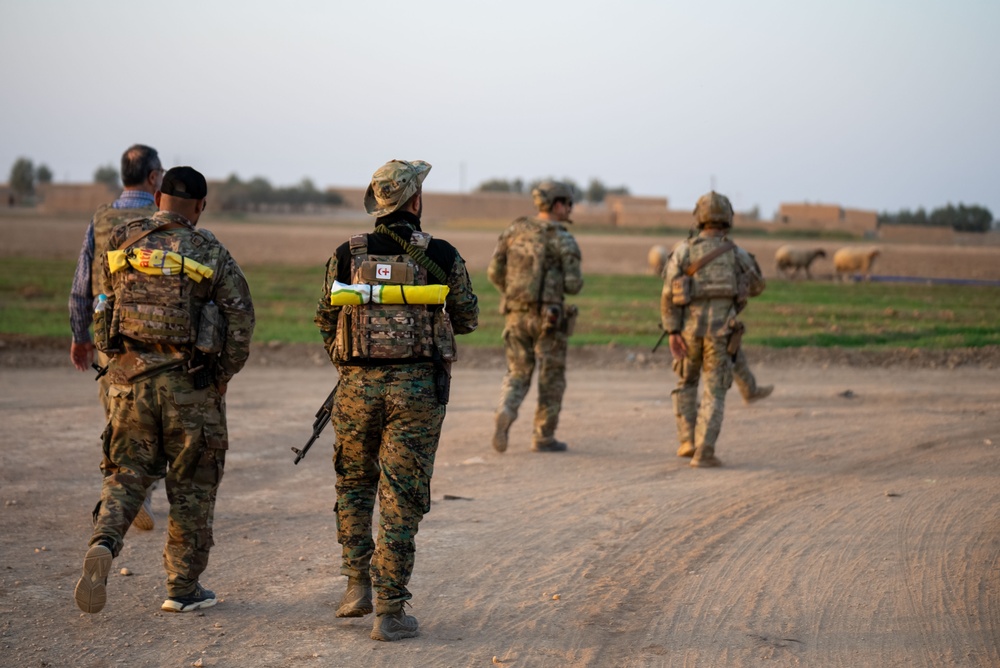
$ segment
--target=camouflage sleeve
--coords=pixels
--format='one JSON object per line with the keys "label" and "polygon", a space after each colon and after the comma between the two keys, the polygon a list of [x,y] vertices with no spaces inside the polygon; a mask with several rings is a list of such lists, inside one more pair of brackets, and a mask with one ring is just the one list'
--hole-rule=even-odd
{"label": "camouflage sleeve", "polygon": [[505,294],[506,286],[507,262],[507,251],[510,227],[503,232],[499,238],[487,271],[488,280],[494,285],[501,294]]}
{"label": "camouflage sleeve", "polygon": [[662,290],[660,307],[661,315],[661,324],[665,332],[680,332],[683,328],[684,307],[675,305],[672,298],[672,287],[673,281],[684,273],[680,264],[683,249],[680,244],[672,250],[664,271],[664,281]]}
{"label": "camouflage sleeve", "polygon": [[477,330],[479,312],[478,299],[474,292],[471,280],[468,274],[465,261],[457,252],[448,280],[449,292],[446,298],[446,308],[454,330],[455,334],[467,334]]}
{"label": "camouflage sleeve", "polygon": [[332,360],[337,331],[337,323],[342,307],[330,305],[330,295],[332,286],[337,277],[338,263],[336,254],[327,261],[323,292],[318,302],[314,322],[319,329],[323,339],[325,349]]}
{"label": "camouflage sleeve", "polygon": [[748,297],[755,297],[761,294],[764,290],[766,286],[766,282],[763,277],[762,272],[754,256],[742,248],[738,248],[736,255],[740,269],[744,276],[748,289]]}
{"label": "camouflage sleeve", "polygon": [[249,356],[251,340],[255,325],[255,312],[248,284],[241,269],[229,253],[224,248],[219,259],[220,272],[213,288],[214,292],[212,298],[224,316],[226,325],[226,336],[222,351],[219,356],[218,381],[227,382],[242,369]]}
{"label": "camouflage sleeve", "polygon": [[564,293],[573,295],[578,294],[582,289],[584,283],[581,266],[582,256],[578,244],[568,231],[560,230],[557,240],[564,279]]}

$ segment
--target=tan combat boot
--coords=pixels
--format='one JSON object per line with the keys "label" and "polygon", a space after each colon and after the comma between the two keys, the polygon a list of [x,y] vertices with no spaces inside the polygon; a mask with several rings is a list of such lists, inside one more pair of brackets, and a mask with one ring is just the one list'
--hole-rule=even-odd
{"label": "tan combat boot", "polygon": [[716,457],[714,453],[714,446],[700,446],[695,452],[690,463],[691,467],[704,468],[717,467],[722,466],[722,461]]}
{"label": "tan combat boot", "polygon": [[694,457],[696,450],[693,444],[689,442],[681,442],[680,446],[677,451],[677,457]]}
{"label": "tan combat boot", "polygon": [[511,425],[514,420],[514,416],[505,409],[501,409],[497,414],[495,418],[495,431],[492,442],[493,449],[500,453],[505,452],[508,446],[508,432]]}
{"label": "tan combat boot", "polygon": [[336,617],[361,617],[373,612],[372,599],[372,587],[370,578],[366,575],[357,577],[349,577],[347,588],[336,612]]}

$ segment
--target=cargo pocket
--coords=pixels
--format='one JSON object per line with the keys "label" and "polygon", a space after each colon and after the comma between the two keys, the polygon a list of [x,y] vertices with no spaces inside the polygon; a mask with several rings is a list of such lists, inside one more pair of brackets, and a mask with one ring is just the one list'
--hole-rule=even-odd
{"label": "cargo pocket", "polygon": [[192,481],[198,485],[209,486],[218,486],[223,476],[225,455],[225,450],[209,448],[205,448],[200,455],[198,462],[192,477]]}
{"label": "cargo pocket", "polygon": [[110,423],[119,421],[123,406],[123,402],[131,401],[133,397],[133,385],[117,384],[109,384],[108,391],[109,425],[106,431],[107,438],[106,442],[110,441]]}

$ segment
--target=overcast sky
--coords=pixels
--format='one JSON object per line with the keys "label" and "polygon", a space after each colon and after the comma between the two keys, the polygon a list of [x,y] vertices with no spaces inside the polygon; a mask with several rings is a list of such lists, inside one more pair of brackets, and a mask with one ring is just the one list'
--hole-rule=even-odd
{"label": "overcast sky", "polygon": [[424,188],[442,191],[470,190],[488,178],[570,177],[583,186],[593,177],[640,195],[667,196],[672,208],[687,209],[713,185],[743,211],[758,205],[766,218],[783,202],[820,202],[881,211],[977,202],[1000,217],[1000,3],[996,0],[638,0],[551,2],[543,0],[305,1],[210,0],[157,3],[63,0],[0,0],[0,181],[19,155],[50,166],[57,181],[90,181],[96,166],[115,163],[130,143],[147,143],[159,149],[166,165],[190,164],[211,178],[263,176],[276,185],[291,185],[308,176],[319,186],[363,186],[377,166],[392,158],[427,160],[435,166]]}

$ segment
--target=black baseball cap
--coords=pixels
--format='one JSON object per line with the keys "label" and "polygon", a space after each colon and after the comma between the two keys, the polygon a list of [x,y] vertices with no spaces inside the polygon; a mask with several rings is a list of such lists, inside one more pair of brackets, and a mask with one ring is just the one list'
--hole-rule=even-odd
{"label": "black baseball cap", "polygon": [[204,199],[207,194],[207,183],[203,175],[191,167],[187,166],[173,167],[164,175],[160,189],[161,193],[179,198],[197,200]]}

